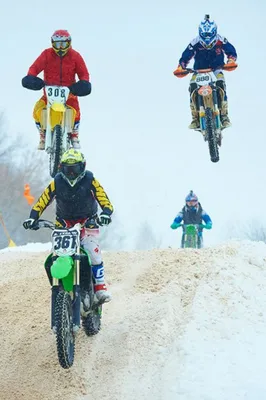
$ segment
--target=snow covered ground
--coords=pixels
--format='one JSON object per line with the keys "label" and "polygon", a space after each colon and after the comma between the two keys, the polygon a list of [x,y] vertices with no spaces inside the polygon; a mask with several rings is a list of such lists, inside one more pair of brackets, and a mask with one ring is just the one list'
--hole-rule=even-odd
{"label": "snow covered ground", "polygon": [[260,242],[242,241],[231,241],[215,247],[198,250],[186,249],[175,249],[104,253],[107,283],[113,295],[113,301],[104,307],[102,330],[97,336],[88,339],[81,330],[77,338],[75,364],[68,372],[58,366],[54,337],[50,329],[50,290],[42,265],[51,244],[31,244],[22,247],[8,248],[0,251],[1,271],[0,285],[2,294],[0,327],[1,337],[0,398],[36,400],[41,399],[49,400],[59,396],[68,400],[102,400],[106,399],[119,400],[236,400],[264,400],[266,396],[265,338],[266,334],[266,245]]}

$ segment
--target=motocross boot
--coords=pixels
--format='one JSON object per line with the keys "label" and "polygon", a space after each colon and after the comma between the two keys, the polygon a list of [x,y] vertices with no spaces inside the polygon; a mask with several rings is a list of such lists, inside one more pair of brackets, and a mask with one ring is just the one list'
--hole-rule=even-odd
{"label": "motocross boot", "polygon": [[192,103],[191,102],[190,106],[192,118],[192,121],[188,128],[191,129],[198,129],[200,128],[199,117],[198,112],[195,105]]}
{"label": "motocross boot", "polygon": [[104,282],[104,267],[102,262],[101,264],[92,266],[92,270],[94,279],[94,291],[98,301],[101,301],[102,303],[111,301],[111,295],[108,291],[105,283]]}
{"label": "motocross boot", "polygon": [[94,287],[95,294],[97,298],[97,300],[101,301],[103,304],[103,302],[107,302],[111,301],[111,295],[108,291],[106,286],[105,283],[100,283],[102,284],[95,284]]}
{"label": "motocross boot", "polygon": [[220,115],[221,120],[222,128],[226,128],[231,126],[231,124],[230,120],[228,116],[228,103],[227,101],[223,101],[221,104],[221,108]]}
{"label": "motocross boot", "polygon": [[75,122],[72,133],[70,134],[70,138],[72,145],[74,149],[80,149],[79,134],[79,121]]}
{"label": "motocross boot", "polygon": [[45,131],[42,130],[41,127],[40,123],[37,123],[36,121],[36,126],[39,132],[40,137],[39,140],[39,144],[37,149],[40,150],[45,150]]}

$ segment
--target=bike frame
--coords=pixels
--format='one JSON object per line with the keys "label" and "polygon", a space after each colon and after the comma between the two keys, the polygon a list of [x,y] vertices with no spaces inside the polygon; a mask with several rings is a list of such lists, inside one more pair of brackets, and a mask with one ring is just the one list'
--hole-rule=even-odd
{"label": "bike frame", "polygon": [[183,231],[181,245],[182,248],[198,248],[198,241],[200,237],[199,232],[199,225],[195,224],[182,224]]}
{"label": "bike frame", "polygon": [[218,103],[217,89],[216,85],[217,79],[212,69],[203,69],[201,70],[193,70],[193,73],[196,73],[195,79],[195,83],[198,87],[191,93],[192,102],[195,98],[197,92],[197,98],[199,113],[200,128],[203,133],[207,132],[206,131],[206,120],[205,109],[208,108],[212,109],[214,117],[216,127],[215,128],[217,133],[220,134],[221,132],[221,126],[220,113]]}
{"label": "bike frame", "polygon": [[46,107],[42,111],[41,123],[42,127],[46,132],[45,143],[45,149],[48,154],[53,151],[53,139],[52,134],[54,129],[56,125],[60,125],[62,128],[62,146],[65,151],[68,147],[68,134],[72,132],[73,127],[76,113],[75,110],[67,106],[66,104],[70,91],[68,87],[64,86],[45,86],[44,90],[47,98],[47,103]]}
{"label": "bike frame", "polygon": [[[79,330],[80,326],[80,304],[81,300],[80,293],[80,236],[81,224],[77,223],[73,228],[66,228],[55,229],[52,233],[53,263],[51,268],[52,282],[52,329],[55,324],[55,307],[56,297],[60,289],[60,280],[61,280],[64,290],[68,291],[72,298],[73,316],[73,331],[75,332]],[[70,241],[74,239],[76,243],[71,247]],[[62,243],[59,243],[60,239]]]}

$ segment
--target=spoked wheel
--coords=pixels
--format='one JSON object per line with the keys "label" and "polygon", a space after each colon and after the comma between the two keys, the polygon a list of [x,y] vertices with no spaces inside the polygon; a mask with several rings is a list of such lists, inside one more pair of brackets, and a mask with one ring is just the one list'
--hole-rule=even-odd
{"label": "spoked wheel", "polygon": [[60,125],[56,125],[53,132],[52,137],[52,148],[50,156],[50,174],[52,178],[54,178],[58,171],[60,160],[61,155],[62,139],[62,128]]}
{"label": "spoked wheel", "polygon": [[102,305],[95,306],[95,302],[93,305],[94,294],[93,292],[94,291],[90,292],[91,304],[92,302],[92,307],[90,307],[90,311],[87,315],[86,317],[82,318],[82,324],[85,332],[87,336],[91,336],[95,335],[100,331],[101,327],[102,307]]}
{"label": "spoked wheel", "polygon": [[58,293],[56,300],[55,312],[56,324],[57,350],[59,362],[62,368],[68,369],[72,366],[74,361],[75,347],[75,337],[73,331],[72,308],[72,301],[69,293],[63,291]]}
{"label": "spoked wheel", "polygon": [[206,121],[206,132],[209,148],[210,157],[212,162],[218,162],[219,160],[219,152],[215,129],[214,127],[213,114],[212,109],[208,107],[205,111]]}

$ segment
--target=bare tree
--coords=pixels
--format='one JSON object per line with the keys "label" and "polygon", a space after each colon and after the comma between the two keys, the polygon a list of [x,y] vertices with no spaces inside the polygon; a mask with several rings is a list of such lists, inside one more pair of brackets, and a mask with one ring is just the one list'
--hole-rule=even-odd
{"label": "bare tree", "polygon": [[[30,184],[32,195],[37,199],[49,181],[48,168],[48,162],[44,155],[39,155],[37,151],[30,150],[23,138],[15,137],[7,142],[6,141],[7,134],[4,127],[3,115],[0,114],[0,188],[1,195],[0,198],[0,212],[7,230],[12,240],[18,245],[24,244],[31,240],[36,242],[35,238],[40,241],[47,241],[47,233],[43,232],[38,232],[34,237],[31,232],[26,232],[22,226],[23,221],[29,216],[30,207],[23,195],[25,184]],[[6,247],[8,243],[3,226],[0,224],[0,248]],[[44,169],[44,162],[46,165]]]}
{"label": "bare tree", "polygon": [[244,236],[250,240],[257,241],[261,241],[265,243],[266,243],[266,223],[264,223],[260,220],[257,220],[253,219],[244,230]]}

